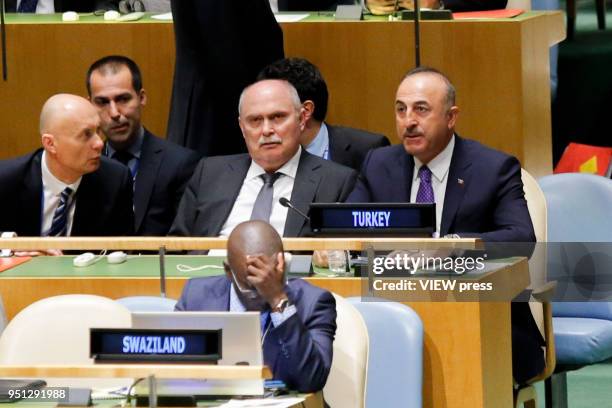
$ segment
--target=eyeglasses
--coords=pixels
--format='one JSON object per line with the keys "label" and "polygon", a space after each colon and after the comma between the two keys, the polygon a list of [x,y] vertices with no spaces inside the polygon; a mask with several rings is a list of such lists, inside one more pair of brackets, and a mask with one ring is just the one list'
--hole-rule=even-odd
{"label": "eyeglasses", "polygon": [[234,272],[231,267],[228,266],[230,265],[224,263],[224,269],[229,270],[232,276],[232,279],[235,285],[235,286],[238,290],[245,298],[250,300],[254,300],[260,297],[260,296],[256,289],[246,289],[242,287],[238,281]]}

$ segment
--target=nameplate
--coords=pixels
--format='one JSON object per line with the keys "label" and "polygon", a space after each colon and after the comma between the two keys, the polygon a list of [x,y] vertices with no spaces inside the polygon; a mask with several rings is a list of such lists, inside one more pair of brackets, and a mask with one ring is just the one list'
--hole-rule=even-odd
{"label": "nameplate", "polygon": [[97,362],[216,362],[222,358],[222,330],[165,330],[143,329],[114,329],[92,328],[90,332],[90,356]]}
{"label": "nameplate", "polygon": [[312,233],[318,236],[350,235],[359,236],[393,235],[403,237],[409,236],[418,237],[431,237],[436,225],[435,212],[435,204],[397,203],[313,203],[310,207],[310,214]]}

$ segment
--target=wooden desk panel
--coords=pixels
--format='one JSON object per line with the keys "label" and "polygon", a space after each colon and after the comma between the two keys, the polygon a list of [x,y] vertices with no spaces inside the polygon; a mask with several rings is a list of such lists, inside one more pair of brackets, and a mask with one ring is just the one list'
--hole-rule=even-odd
{"label": "wooden desk panel", "polygon": [[[566,36],[561,12],[532,12],[516,18],[500,21],[427,21],[422,23],[422,64],[436,67],[449,75],[456,85],[461,113],[457,132],[519,157],[526,169],[536,176],[549,175],[552,169],[548,48]],[[60,91],[85,95],[84,78],[89,63],[107,54],[124,54],[136,60],[143,72],[144,84],[149,96],[143,119],[149,129],[159,135],[165,135],[172,84],[174,49],[172,25],[167,23],[79,24],[11,24],[7,25],[9,82],[0,82],[0,131],[3,136],[1,159],[23,154],[39,146],[38,117],[42,104],[47,97]],[[411,22],[319,22],[283,23],[286,55],[306,57],[321,68],[328,84],[331,97],[328,118],[330,123],[347,125],[382,133],[396,141],[393,108],[395,90],[403,74],[414,65],[413,27]]]}

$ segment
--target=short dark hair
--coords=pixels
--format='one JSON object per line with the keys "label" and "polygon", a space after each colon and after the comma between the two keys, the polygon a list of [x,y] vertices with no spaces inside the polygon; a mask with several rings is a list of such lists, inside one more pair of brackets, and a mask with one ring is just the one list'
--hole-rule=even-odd
{"label": "short dark hair", "polygon": [[142,88],[142,78],[140,70],[137,64],[131,59],[125,56],[117,55],[110,55],[97,60],[88,68],[86,79],[86,86],[89,97],[91,95],[91,76],[94,71],[100,70],[103,74],[116,73],[123,67],[127,67],[130,71],[132,78],[132,85],[134,90],[138,93]]}
{"label": "short dark hair", "polygon": [[315,120],[322,121],[325,119],[328,107],[328,98],[329,96],[327,86],[321,73],[317,67],[307,60],[302,58],[287,58],[276,61],[264,68],[259,74],[257,80],[272,79],[282,79],[291,83],[296,89],[302,103],[308,100],[313,101],[315,106],[313,116]]}
{"label": "short dark hair", "polygon": [[421,66],[411,70],[404,75],[402,81],[407,78],[414,75],[425,73],[436,75],[442,78],[445,83],[447,87],[446,98],[447,109],[449,109],[455,105],[456,95],[456,90],[454,86],[448,77],[440,71],[434,68],[425,66]]}

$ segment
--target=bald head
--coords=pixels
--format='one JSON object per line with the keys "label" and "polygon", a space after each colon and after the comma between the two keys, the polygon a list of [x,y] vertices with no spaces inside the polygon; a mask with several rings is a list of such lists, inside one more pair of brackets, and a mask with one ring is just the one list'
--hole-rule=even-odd
{"label": "bald head", "polygon": [[87,99],[76,95],[68,94],[56,94],[49,98],[42,107],[40,118],[40,131],[41,135],[45,133],[53,133],[58,124],[62,124],[67,121],[72,121],[77,120],[81,117],[86,116],[97,116],[97,111]]}
{"label": "bald head", "polygon": [[41,141],[46,153],[46,162],[52,174],[57,178],[67,184],[72,184],[85,174],[95,171],[99,166],[103,143],[100,137],[100,119],[96,110],[87,99],[75,95],[65,94],[58,94],[49,98],[43,106],[40,117],[40,125]]}
{"label": "bald head", "polygon": [[235,227],[229,237],[227,245],[228,253],[227,255],[230,266],[234,267],[238,260],[244,259],[246,255],[263,254],[268,256],[272,256],[283,251],[282,239],[271,225],[262,221],[248,221],[242,223]]}

